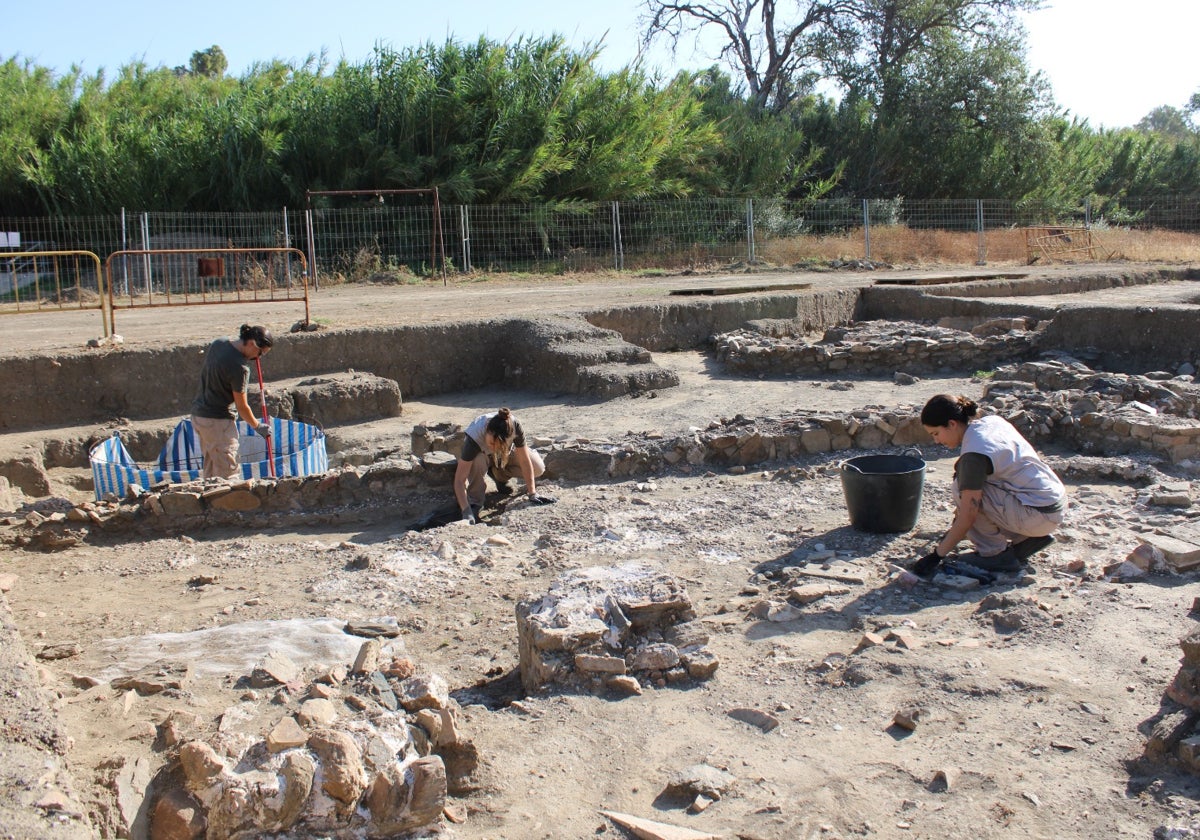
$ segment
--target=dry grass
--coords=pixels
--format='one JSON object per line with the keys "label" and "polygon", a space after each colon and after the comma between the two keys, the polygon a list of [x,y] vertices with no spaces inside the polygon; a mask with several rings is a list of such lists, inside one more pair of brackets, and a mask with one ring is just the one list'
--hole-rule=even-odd
{"label": "dry grass", "polygon": [[1170,231],[1146,231],[1114,228],[1110,229],[1093,229],[1093,239],[1099,259],[1105,259],[1111,254],[1115,258],[1122,258],[1133,261],[1200,261],[1200,235]]}
{"label": "dry grass", "polygon": [[[1030,242],[1034,235],[1021,228],[986,230],[982,243],[977,233],[927,229],[911,229],[900,225],[872,227],[870,238],[870,261],[897,266],[1026,265],[1034,255],[1037,263],[1124,260],[1143,262],[1200,262],[1200,234],[1093,227],[1090,252],[1073,228],[1042,230],[1042,235],[1068,234],[1072,240],[1047,253]],[[622,270],[614,269],[612,256],[575,249],[559,259],[481,267],[467,276],[450,267],[450,274],[490,279],[502,276],[522,276],[527,278],[621,276],[630,274],[728,271],[734,268],[748,268],[745,243],[730,243],[718,245],[696,244],[684,248],[666,247],[648,252],[624,254]],[[756,261],[774,267],[819,268],[835,261],[850,262],[867,259],[862,229],[841,234],[797,236],[760,241],[756,246]],[[363,247],[346,260],[340,271],[321,272],[321,285],[361,282],[383,282],[410,284],[440,280],[440,275],[426,277],[414,274],[406,265],[386,264],[375,250]]]}
{"label": "dry grass", "polygon": [[[910,229],[902,226],[872,227],[870,242],[870,260],[897,265],[918,265],[973,264],[980,260],[980,238],[977,233]],[[1176,232],[1094,228],[1092,232],[1092,260],[1123,259],[1134,261],[1200,261],[1200,235]],[[764,260],[776,265],[866,259],[866,246],[860,230],[851,235],[819,236],[800,236],[766,242],[757,250]],[[1027,263],[1031,255],[1025,228],[988,230],[984,234],[982,259],[989,263]],[[1058,257],[1078,261],[1090,259],[1085,247],[1064,250]],[[1048,260],[1044,254],[1038,254],[1040,263]]]}

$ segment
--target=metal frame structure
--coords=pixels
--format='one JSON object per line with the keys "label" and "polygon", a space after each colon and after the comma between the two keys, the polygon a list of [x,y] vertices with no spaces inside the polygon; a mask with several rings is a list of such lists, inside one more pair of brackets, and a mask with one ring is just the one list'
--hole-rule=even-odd
{"label": "metal frame structure", "polygon": [[1062,226],[1033,226],[1025,228],[1028,264],[1032,264],[1040,259],[1050,260],[1077,257],[1091,261],[1096,259],[1095,247],[1090,229],[1086,227]]}
{"label": "metal frame structure", "polygon": [[[119,308],[123,309],[258,302],[276,302],[282,300],[302,300],[304,304],[304,325],[310,322],[309,294],[307,260],[303,252],[295,248],[199,248],[185,249],[122,250],[111,252],[104,264],[104,275],[107,282],[110,323],[115,333],[115,312]],[[270,273],[274,271],[274,259],[286,258],[283,265],[284,283],[278,286],[268,274],[266,288],[245,285],[241,280],[249,266],[260,267],[259,259],[265,256]],[[114,263],[128,264],[129,258],[135,258],[134,265],[140,260],[141,288],[126,275],[122,281],[122,290],[119,303],[113,276]],[[197,259],[195,275],[180,277],[186,256]],[[221,273],[215,275],[207,272],[203,264],[215,259],[221,264]],[[299,260],[301,270],[299,283],[291,277],[290,259]],[[233,273],[223,271],[225,256],[232,256]]]}
{"label": "metal frame structure", "polygon": [[[61,250],[57,251],[0,252],[0,314],[44,313],[48,308],[67,309],[97,309],[101,312],[103,334],[105,339],[114,333],[109,296],[105,294],[104,277],[98,255],[87,250]],[[81,281],[83,274],[79,265],[80,260],[89,262],[96,279],[96,303],[85,303],[84,287]],[[63,265],[60,260],[70,258],[74,263],[74,280],[65,287],[74,291],[75,302],[71,305],[64,304]],[[40,266],[48,263],[51,268],[45,273],[53,275],[54,302],[47,303],[43,297],[42,271]],[[32,268],[33,279],[27,283],[19,282],[20,275],[28,272],[18,272],[17,267],[21,261],[27,261]],[[22,301],[22,294],[32,288],[33,296]],[[5,299],[11,293],[12,301]],[[6,278],[9,285],[4,287]]]}

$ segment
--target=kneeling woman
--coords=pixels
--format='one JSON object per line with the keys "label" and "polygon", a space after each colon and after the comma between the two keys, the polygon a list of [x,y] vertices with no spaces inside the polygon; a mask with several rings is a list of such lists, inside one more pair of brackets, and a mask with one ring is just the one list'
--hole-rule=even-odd
{"label": "kneeling woman", "polygon": [[978,405],[967,397],[941,394],[930,399],[921,412],[921,423],[937,444],[960,449],[962,453],[955,465],[952,491],[958,506],[951,526],[929,555],[920,559],[913,571],[928,576],[965,537],[974,545],[975,552],[959,556],[963,562],[989,571],[1016,572],[1030,556],[1053,542],[1052,532],[1062,523],[1067,504],[1065,487],[1053,470],[1042,460],[1030,443],[1007,421],[997,415],[977,417]]}

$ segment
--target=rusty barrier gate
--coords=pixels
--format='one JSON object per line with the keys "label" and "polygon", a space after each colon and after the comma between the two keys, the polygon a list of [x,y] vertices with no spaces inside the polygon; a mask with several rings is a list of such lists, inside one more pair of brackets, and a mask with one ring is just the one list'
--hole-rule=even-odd
{"label": "rusty barrier gate", "polygon": [[1086,227],[1060,226],[1032,226],[1025,228],[1027,264],[1032,264],[1040,260],[1050,261],[1080,259],[1088,261],[1096,261],[1095,245],[1091,230]]}
{"label": "rusty barrier gate", "polygon": [[304,325],[309,325],[309,295],[307,263],[303,252],[294,248],[198,248],[194,249],[123,250],[111,253],[104,264],[110,305],[110,324],[115,334],[115,315],[117,310],[149,307],[205,305],[255,302],[304,301]]}
{"label": "rusty barrier gate", "polygon": [[0,314],[42,313],[53,310],[81,310],[94,309],[100,312],[104,337],[109,337],[113,331],[109,299],[104,290],[100,259],[94,252],[79,250],[48,251],[0,252]]}

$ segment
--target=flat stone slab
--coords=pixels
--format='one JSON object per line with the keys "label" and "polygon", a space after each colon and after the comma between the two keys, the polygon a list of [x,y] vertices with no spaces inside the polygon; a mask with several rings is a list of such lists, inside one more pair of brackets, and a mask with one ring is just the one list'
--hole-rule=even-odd
{"label": "flat stone slab", "polygon": [[1189,542],[1169,536],[1156,534],[1143,534],[1138,537],[1144,542],[1162,553],[1169,567],[1176,572],[1189,570],[1200,567],[1200,545]]}

